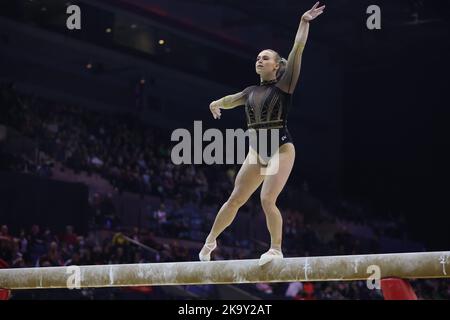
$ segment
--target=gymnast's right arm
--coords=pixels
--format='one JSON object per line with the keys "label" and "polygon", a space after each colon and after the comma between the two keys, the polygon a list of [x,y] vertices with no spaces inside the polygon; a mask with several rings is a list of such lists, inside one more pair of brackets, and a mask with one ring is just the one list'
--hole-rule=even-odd
{"label": "gymnast's right arm", "polygon": [[231,109],[241,105],[244,105],[246,101],[247,91],[246,93],[247,89],[238,93],[230,95],[228,95],[218,100],[214,101],[210,104],[210,110],[212,113],[214,118],[216,119],[220,119],[221,113],[220,109]]}

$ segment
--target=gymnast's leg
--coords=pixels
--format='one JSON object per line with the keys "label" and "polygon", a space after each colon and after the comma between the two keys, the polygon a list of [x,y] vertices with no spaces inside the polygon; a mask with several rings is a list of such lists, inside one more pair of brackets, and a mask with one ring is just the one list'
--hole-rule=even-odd
{"label": "gymnast's leg", "polygon": [[[276,205],[276,201],[280,193],[284,187],[292,170],[295,158],[295,149],[292,143],[286,143],[280,147],[278,159],[278,171],[274,174],[265,176],[261,192],[261,202],[266,218],[266,222],[270,233],[271,241],[271,245],[270,250],[261,256],[259,264],[262,265],[270,261],[274,258],[281,258],[283,257],[281,249],[282,237],[282,217],[280,211]],[[275,166],[276,157],[273,157],[269,162],[268,172],[270,172],[270,166]]]}
{"label": "gymnast's leg", "polygon": [[216,238],[231,224],[235,217],[239,208],[244,204],[261,184],[264,178],[260,173],[261,165],[250,161],[250,157],[252,156],[256,158],[256,152],[251,148],[236,177],[234,188],[228,200],[223,204],[216,217],[213,226],[199,255],[200,260],[205,261],[210,261],[210,253],[216,248]]}

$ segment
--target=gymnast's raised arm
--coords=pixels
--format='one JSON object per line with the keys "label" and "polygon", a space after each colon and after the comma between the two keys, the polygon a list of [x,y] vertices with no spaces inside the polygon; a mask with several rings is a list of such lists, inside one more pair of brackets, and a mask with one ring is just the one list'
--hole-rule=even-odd
{"label": "gymnast's raised arm", "polygon": [[312,8],[304,13],[301,19],[295,39],[293,47],[288,57],[286,68],[285,72],[276,85],[278,87],[285,92],[292,94],[294,91],[298,81],[300,73],[302,54],[308,37],[309,29],[309,22],[313,20],[323,12],[325,5],[318,8],[319,2],[317,2]]}

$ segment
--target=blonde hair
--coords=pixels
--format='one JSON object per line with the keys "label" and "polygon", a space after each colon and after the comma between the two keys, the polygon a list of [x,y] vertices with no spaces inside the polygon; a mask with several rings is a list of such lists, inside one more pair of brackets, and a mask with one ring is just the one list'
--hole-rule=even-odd
{"label": "blonde hair", "polygon": [[287,64],[287,60],[280,55],[279,53],[274,50],[270,49],[267,49],[267,51],[271,51],[275,56],[275,61],[279,64],[279,68],[277,71],[276,76],[277,80],[279,80],[285,72]]}

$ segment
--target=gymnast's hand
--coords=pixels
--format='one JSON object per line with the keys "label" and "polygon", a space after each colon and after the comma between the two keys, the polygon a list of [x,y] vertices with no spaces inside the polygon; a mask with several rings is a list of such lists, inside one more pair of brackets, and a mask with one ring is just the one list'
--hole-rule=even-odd
{"label": "gymnast's hand", "polygon": [[213,101],[210,105],[210,110],[213,115],[214,119],[220,119],[221,115],[220,107],[218,106],[216,101]]}
{"label": "gymnast's hand", "polygon": [[303,14],[302,19],[303,20],[308,22],[313,20],[318,16],[323,13],[323,11],[325,7],[325,5],[318,7],[319,3],[320,2],[316,2],[314,6]]}

